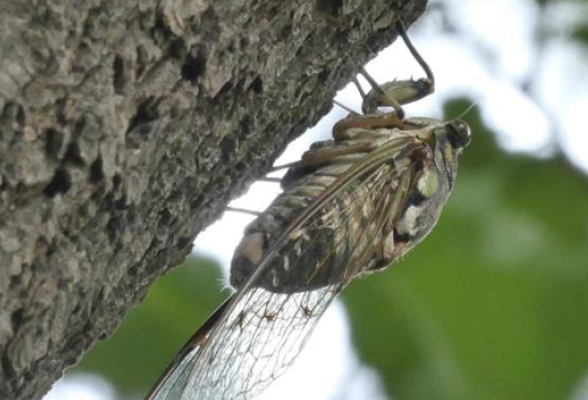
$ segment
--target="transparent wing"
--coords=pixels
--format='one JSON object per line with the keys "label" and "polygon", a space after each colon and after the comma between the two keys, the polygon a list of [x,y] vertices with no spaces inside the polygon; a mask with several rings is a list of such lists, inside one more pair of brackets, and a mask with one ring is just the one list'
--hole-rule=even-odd
{"label": "transparent wing", "polygon": [[272,293],[260,288],[251,289],[232,309],[207,343],[194,346],[189,344],[172,365],[150,396],[148,400],[195,399],[251,399],[284,372],[298,354],[321,316],[337,293],[334,287],[288,295]]}
{"label": "transparent wing", "polygon": [[190,350],[182,355],[177,364],[174,364],[165,377],[156,388],[153,394],[149,398],[154,400],[177,399],[181,399],[183,390],[186,386],[187,380],[195,359],[198,354],[200,347],[190,348]]}
{"label": "transparent wing", "polygon": [[316,290],[291,294],[272,293],[262,288],[252,288],[231,311],[223,324],[209,344],[202,349],[199,362],[195,364],[185,390],[185,399],[251,399],[279,376],[293,362],[308,338],[310,333],[331,301],[338,292],[338,288],[327,287]]}
{"label": "transparent wing", "polygon": [[[178,360],[154,390],[149,400],[190,400],[251,399],[284,372],[298,355],[316,324],[330,303],[359,271],[372,261],[373,254],[385,239],[384,228],[393,219],[399,197],[405,197],[410,176],[410,163],[401,167],[395,161],[404,160],[408,152],[414,150],[413,141],[402,141],[384,151],[377,150],[366,162],[359,162],[340,176],[303,210],[274,242],[249,280],[233,297],[215,320],[206,323],[212,327],[199,335],[196,343],[188,344]],[[293,284],[287,290],[277,291],[268,286],[273,270],[279,267],[291,271]],[[312,262],[311,275],[295,276],[298,262]]]}

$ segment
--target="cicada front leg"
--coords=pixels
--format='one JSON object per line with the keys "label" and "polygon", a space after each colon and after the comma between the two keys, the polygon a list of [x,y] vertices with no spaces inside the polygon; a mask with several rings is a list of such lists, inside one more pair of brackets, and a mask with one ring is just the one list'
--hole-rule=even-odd
{"label": "cicada front leg", "polygon": [[[399,80],[378,84],[364,68],[360,68],[360,74],[365,78],[373,89],[366,94],[361,87],[357,79],[353,80],[362,98],[362,111],[365,115],[359,115],[352,113],[333,127],[333,134],[336,139],[345,131],[350,128],[370,129],[387,127],[403,129],[404,112],[402,105],[418,100],[434,92],[434,76],[431,69],[412,44],[404,28],[403,24],[399,21],[396,26],[397,32],[415,59],[424,70],[426,77],[417,79]],[[392,112],[377,114],[378,107],[389,107],[394,108]]]}
{"label": "cicada front leg", "polygon": [[[425,73],[426,77],[415,80],[411,78],[407,80],[396,80],[379,85],[367,72],[363,67],[360,72],[368,82],[373,89],[367,94],[363,94],[361,89],[360,91],[363,99],[362,106],[362,110],[364,114],[371,114],[377,111],[377,107],[392,107],[401,120],[404,116],[401,105],[407,104],[420,99],[434,92],[435,79],[431,69],[413,45],[404,28],[402,22],[398,21],[396,25],[396,30],[410,52]],[[358,85],[357,81],[354,82]]]}

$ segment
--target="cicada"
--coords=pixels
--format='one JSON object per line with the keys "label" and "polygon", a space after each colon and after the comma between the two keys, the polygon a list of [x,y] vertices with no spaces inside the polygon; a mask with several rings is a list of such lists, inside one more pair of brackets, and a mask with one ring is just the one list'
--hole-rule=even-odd
{"label": "cicada", "polygon": [[[434,90],[434,75],[411,43],[400,22],[396,29],[426,74],[426,78],[393,81],[379,86],[363,68],[361,72],[373,88],[367,95],[355,80],[363,97],[363,115],[352,112],[333,127],[333,140],[316,143],[289,170],[282,180],[283,193],[246,228],[245,234],[233,257],[230,280],[236,291],[202,326],[186,344],[147,397],[148,400],[189,400],[251,399],[284,372],[298,355],[319,319],[336,296],[355,278],[383,269],[415,247],[433,228],[452,189],[456,176],[459,155],[470,140],[470,128],[461,119],[445,122],[428,118],[405,118],[401,105],[425,97]],[[392,107],[392,111],[380,111],[384,107]]]}

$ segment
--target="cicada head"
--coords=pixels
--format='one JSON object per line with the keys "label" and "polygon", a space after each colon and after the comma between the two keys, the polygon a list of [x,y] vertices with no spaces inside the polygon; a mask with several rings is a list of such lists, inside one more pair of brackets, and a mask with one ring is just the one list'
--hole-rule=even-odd
{"label": "cicada head", "polygon": [[438,126],[434,131],[435,141],[435,159],[437,164],[443,166],[447,174],[450,184],[452,184],[457,171],[458,158],[463,149],[468,146],[471,140],[471,130],[468,124],[462,120],[455,119]]}
{"label": "cicada head", "polygon": [[461,150],[468,146],[471,140],[471,129],[467,123],[460,119],[455,119],[445,124],[447,138],[454,152],[459,154]]}

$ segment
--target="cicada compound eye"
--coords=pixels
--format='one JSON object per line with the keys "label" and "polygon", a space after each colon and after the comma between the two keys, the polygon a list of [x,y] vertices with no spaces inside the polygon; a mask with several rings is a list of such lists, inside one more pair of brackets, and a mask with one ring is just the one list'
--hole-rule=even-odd
{"label": "cicada compound eye", "polygon": [[447,130],[447,136],[450,143],[454,149],[460,149],[464,148],[468,146],[471,140],[471,130],[468,124],[460,119],[456,119],[446,124],[445,126]]}

